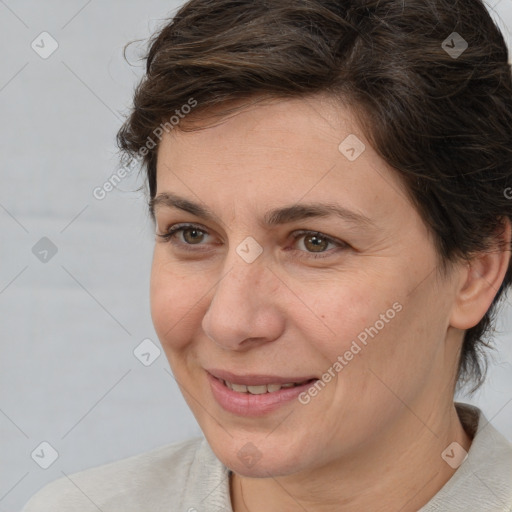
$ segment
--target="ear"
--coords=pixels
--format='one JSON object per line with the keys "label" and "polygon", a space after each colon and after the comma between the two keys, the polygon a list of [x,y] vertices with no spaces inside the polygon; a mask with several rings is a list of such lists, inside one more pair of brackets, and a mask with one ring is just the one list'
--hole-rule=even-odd
{"label": "ear", "polygon": [[496,235],[492,246],[486,251],[476,253],[463,269],[461,273],[460,286],[457,292],[455,302],[450,320],[450,325],[461,330],[469,329],[478,324],[490,307],[505,277],[510,262],[511,234],[511,223],[509,218],[503,218],[502,227]]}

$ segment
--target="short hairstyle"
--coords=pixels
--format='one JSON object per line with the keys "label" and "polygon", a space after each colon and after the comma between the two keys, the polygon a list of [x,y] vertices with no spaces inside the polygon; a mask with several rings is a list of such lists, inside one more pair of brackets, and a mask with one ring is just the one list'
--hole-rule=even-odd
{"label": "short hairstyle", "polygon": [[[141,157],[150,199],[155,196],[157,152],[162,126],[186,131],[193,119],[205,119],[212,111],[260,98],[303,98],[324,92],[351,108],[375,151],[398,173],[413,204],[432,233],[441,268],[446,270],[452,263],[470,258],[475,252],[489,250],[506,217],[512,218],[512,159],[512,78],[505,39],[481,0],[189,0],[150,40],[146,60],[146,72],[135,91],[133,108],[117,135],[118,146],[126,156]],[[485,347],[491,347],[488,337],[495,321],[497,304],[512,280],[511,264],[491,306],[480,322],[466,331],[458,364],[457,385],[473,383],[472,392],[482,385],[487,369]],[[196,106],[188,116],[180,115],[179,124],[169,123],[169,115],[190,111],[191,99]]]}

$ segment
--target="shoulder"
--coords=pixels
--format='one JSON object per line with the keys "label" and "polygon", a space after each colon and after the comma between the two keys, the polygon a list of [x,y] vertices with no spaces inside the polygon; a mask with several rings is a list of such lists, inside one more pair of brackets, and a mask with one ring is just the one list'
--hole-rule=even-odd
{"label": "shoulder", "polygon": [[154,450],[62,477],[48,484],[35,494],[25,506],[21,512],[96,512],[100,510],[132,512],[155,508],[159,510],[163,503],[171,504],[180,499],[180,495],[186,487],[188,475],[203,445],[203,438],[195,438],[186,441],[162,446]]}
{"label": "shoulder", "polygon": [[419,512],[433,512],[449,510],[451,512],[465,512],[469,510],[488,511],[512,511],[512,445],[487,419],[483,413],[478,407],[456,401],[455,405],[460,419],[465,429],[473,440],[465,458],[450,479],[442,488]]}

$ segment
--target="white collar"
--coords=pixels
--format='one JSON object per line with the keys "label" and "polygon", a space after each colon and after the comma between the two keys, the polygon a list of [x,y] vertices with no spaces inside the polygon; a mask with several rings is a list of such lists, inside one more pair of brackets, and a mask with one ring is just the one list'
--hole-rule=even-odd
{"label": "white collar", "polygon": [[[442,488],[419,512],[512,512],[512,445],[487,420],[480,409],[472,405],[456,402],[455,406],[465,429],[474,437],[466,459]],[[204,438],[198,447],[183,494],[184,498],[183,510],[191,510],[214,512],[232,512],[229,480],[230,470],[218,460]],[[201,497],[196,493],[201,488]]]}

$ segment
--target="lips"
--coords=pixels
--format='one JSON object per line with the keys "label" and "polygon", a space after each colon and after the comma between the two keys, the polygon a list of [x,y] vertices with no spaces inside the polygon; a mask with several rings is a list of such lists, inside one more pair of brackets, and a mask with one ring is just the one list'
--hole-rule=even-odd
{"label": "lips", "polygon": [[244,392],[242,386],[256,388],[254,387],[270,386],[272,391],[278,389],[274,386],[287,387],[291,387],[304,384],[309,381],[317,380],[317,377],[312,375],[292,376],[287,377],[272,375],[258,375],[254,374],[244,375],[238,375],[225,370],[215,369],[207,369],[208,373],[219,380],[224,382],[227,386],[236,391]]}
{"label": "lips", "polygon": [[317,378],[306,376],[294,376],[286,377],[271,375],[238,375],[223,370],[211,369],[205,372],[213,398],[224,410],[237,416],[256,417],[267,415],[283,407],[294,405],[299,395],[307,390]]}
{"label": "lips", "polygon": [[235,384],[228,381],[222,381],[226,387],[236,392],[243,393],[247,393],[251,394],[256,395],[267,393],[274,393],[278,391],[283,388],[290,388],[294,387],[301,386],[309,382],[313,382],[313,380],[303,381],[305,382],[295,383],[275,384],[251,385],[247,385]]}

